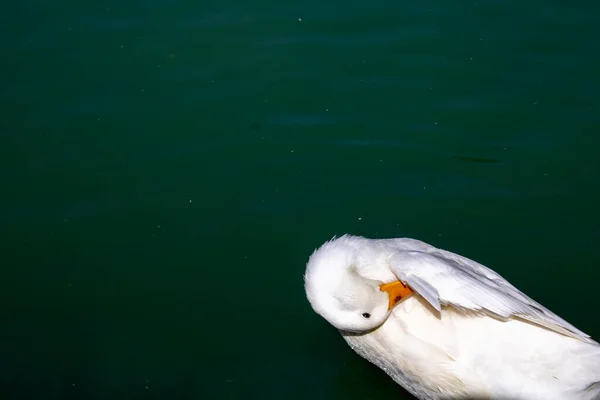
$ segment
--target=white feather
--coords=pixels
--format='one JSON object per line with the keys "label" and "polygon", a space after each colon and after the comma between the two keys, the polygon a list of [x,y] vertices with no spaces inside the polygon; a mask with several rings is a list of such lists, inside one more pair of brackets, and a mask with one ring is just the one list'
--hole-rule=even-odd
{"label": "white feather", "polygon": [[[582,340],[594,342],[589,336],[520,291],[494,271],[472,260],[447,251],[442,251],[431,246],[425,251],[402,250],[402,247],[394,251],[389,263],[391,271],[401,280],[422,296],[437,309],[439,303],[473,311],[484,311],[504,320],[513,317],[518,317],[547,328]],[[431,300],[432,294],[437,293],[437,299]],[[428,283],[425,288],[422,282]]]}

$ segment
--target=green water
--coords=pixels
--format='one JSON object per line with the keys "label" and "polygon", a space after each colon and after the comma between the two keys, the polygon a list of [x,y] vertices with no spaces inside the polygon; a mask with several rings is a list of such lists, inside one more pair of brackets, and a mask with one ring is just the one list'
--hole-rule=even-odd
{"label": "green water", "polygon": [[0,399],[378,399],[411,398],[386,375],[354,354],[334,329],[312,311],[303,292],[303,269],[312,250],[334,235],[350,233],[372,237],[411,236],[477,260],[498,271],[518,287],[595,338],[600,337],[598,317],[599,242],[600,48],[600,3],[589,1],[471,2],[425,1],[164,1],[46,2],[29,0],[4,7],[0,17],[2,56],[0,80],[0,266]]}

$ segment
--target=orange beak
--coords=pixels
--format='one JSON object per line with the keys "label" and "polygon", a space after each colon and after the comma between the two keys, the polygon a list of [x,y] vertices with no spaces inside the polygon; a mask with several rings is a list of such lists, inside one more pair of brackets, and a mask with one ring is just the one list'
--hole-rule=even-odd
{"label": "orange beak", "polygon": [[389,306],[388,310],[394,306],[404,298],[414,293],[412,289],[399,281],[392,282],[380,285],[380,290],[387,292],[389,296]]}

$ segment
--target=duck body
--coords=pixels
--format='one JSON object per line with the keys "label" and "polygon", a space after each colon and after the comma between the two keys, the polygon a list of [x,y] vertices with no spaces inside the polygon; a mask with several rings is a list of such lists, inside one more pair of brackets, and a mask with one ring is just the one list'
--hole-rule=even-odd
{"label": "duck body", "polygon": [[[392,379],[418,398],[424,400],[459,398],[522,400],[600,400],[600,345],[590,337],[521,292],[492,270],[464,257],[442,250],[415,239],[370,239],[346,235],[326,243],[312,255],[307,266],[305,285],[307,296],[315,310],[339,330],[346,341],[354,351],[386,372]],[[381,285],[395,281],[407,286],[415,293],[398,301],[383,314],[381,310]]]}

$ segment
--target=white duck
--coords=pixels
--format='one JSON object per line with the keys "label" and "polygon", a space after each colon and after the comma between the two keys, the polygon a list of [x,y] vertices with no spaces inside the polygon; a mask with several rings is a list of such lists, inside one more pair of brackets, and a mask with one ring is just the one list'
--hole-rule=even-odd
{"label": "white duck", "polygon": [[346,235],[327,242],[310,256],[304,277],[307,297],[314,310],[340,331],[347,342],[357,353],[382,369],[418,399],[478,398],[523,400],[583,400],[600,399],[600,344],[514,287],[497,273],[474,261],[414,239],[372,239]]}

